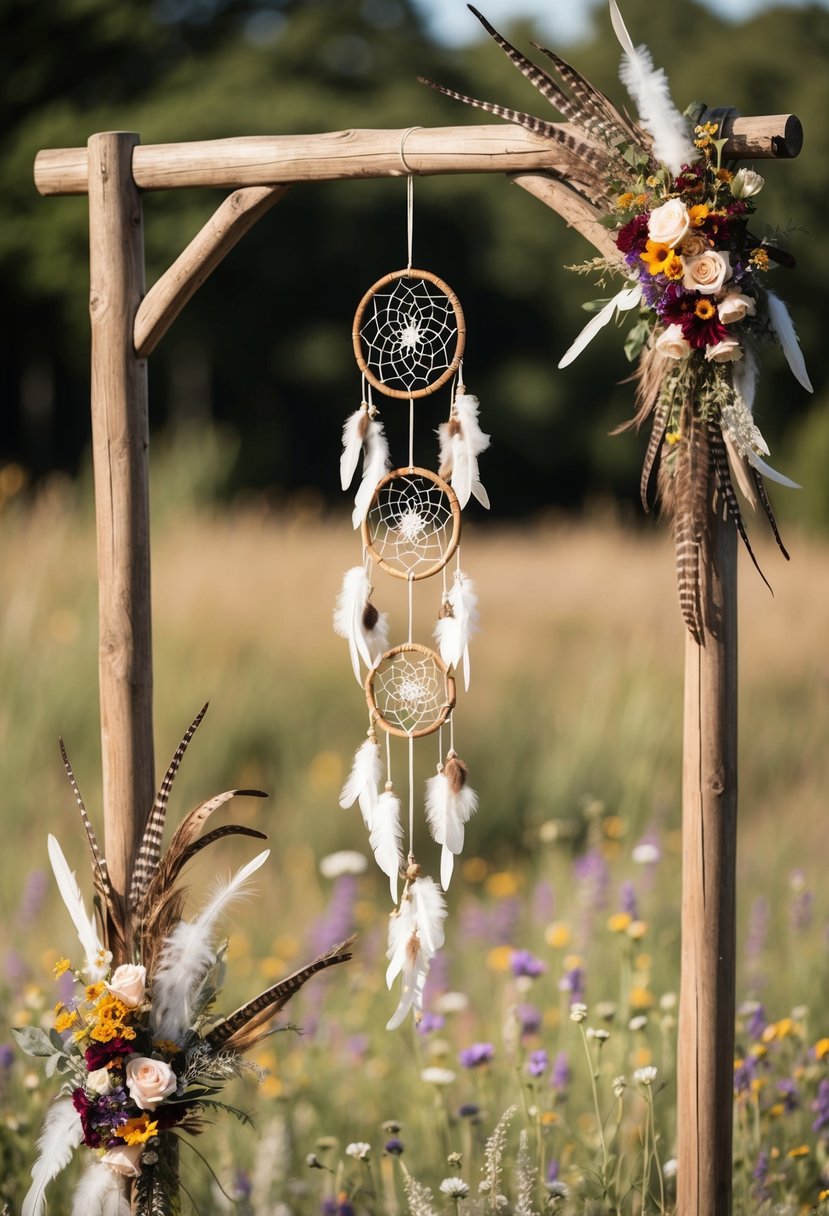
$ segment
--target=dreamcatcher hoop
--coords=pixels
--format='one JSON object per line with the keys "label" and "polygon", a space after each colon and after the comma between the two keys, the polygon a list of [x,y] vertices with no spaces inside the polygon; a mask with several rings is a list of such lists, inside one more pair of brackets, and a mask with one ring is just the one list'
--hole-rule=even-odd
{"label": "dreamcatcher hoop", "polygon": [[445,724],[456,703],[456,685],[449,668],[437,653],[418,643],[407,643],[388,650],[369,672],[365,684],[366,698],[372,723],[379,726],[388,733],[399,737],[416,738],[432,734]]}
{"label": "dreamcatcher hoop", "polygon": [[[366,292],[356,311],[352,333],[354,353],[359,368],[371,385],[386,396],[402,399],[418,398],[433,393],[450,379],[457,369],[463,356],[466,330],[464,314],[457,296],[445,282],[429,271],[408,268],[386,274]],[[402,286],[402,280],[413,280],[415,287]],[[454,353],[448,350],[454,338]]]}
{"label": "dreamcatcher hoop", "polygon": [[363,545],[377,564],[392,576],[408,581],[418,581],[432,576],[446,565],[458,547],[461,530],[461,509],[457,496],[451,486],[435,473],[419,466],[390,471],[378,484],[361,525]]}

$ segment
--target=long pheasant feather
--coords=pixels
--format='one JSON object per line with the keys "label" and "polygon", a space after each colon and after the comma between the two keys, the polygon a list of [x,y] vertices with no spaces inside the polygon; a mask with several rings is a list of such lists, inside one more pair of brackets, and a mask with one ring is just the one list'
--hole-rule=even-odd
{"label": "long pheasant feather", "polygon": [[157,868],[161,853],[161,844],[164,830],[167,803],[174,779],[190,741],[207,711],[209,703],[206,703],[187,730],[170,763],[148,818],[139,850],[134,866],[129,894],[129,903],[134,909],[140,907],[149,884]]}
{"label": "long pheasant feather", "polygon": [[745,526],[737,497],[731,480],[728,456],[719,423],[711,419],[708,423],[708,443],[716,479],[717,490],[725,506],[727,516],[734,525],[754,565],[767,587],[772,590],[753,552]]}
{"label": "long pheasant feather", "polygon": [[655,462],[660,451],[666,430],[669,414],[669,409],[666,403],[659,403],[654,413],[652,427],[640,477],[640,497],[645,513],[649,512],[649,505],[648,492]]}
{"label": "long pheasant feather", "polygon": [[312,962],[264,991],[223,1020],[205,1037],[205,1042],[214,1052],[220,1048],[242,1050],[240,1045],[243,1035],[269,1021],[312,976],[329,967],[348,960],[352,957],[351,948],[355,939],[352,937],[328,950]]}
{"label": "long pheasant feather", "polygon": [[758,497],[768,520],[777,544],[786,560],[790,560],[790,556],[785,547],[778,529],[776,520],[762,477],[756,468],[749,465],[748,470]]}
{"label": "long pheasant feather", "polygon": [[687,627],[698,644],[703,645],[705,623],[702,590],[702,569],[708,532],[708,506],[711,496],[710,459],[704,426],[697,416],[692,399],[687,399],[683,408],[680,430],[681,436],[676,449],[674,524],[675,551],[678,589],[681,611]]}

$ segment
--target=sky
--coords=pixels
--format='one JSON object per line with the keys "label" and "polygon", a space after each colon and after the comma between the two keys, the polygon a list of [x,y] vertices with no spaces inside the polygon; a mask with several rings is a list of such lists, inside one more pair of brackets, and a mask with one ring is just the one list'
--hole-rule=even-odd
{"label": "sky", "polygon": [[[579,40],[589,35],[592,15],[602,4],[602,0],[475,0],[476,6],[495,27],[515,19],[530,19],[535,22],[540,36],[559,46]],[[476,20],[468,11],[464,0],[413,0],[425,16],[435,37],[449,45],[461,46],[486,36]],[[739,22],[768,7],[803,7],[804,0],[701,0],[704,4],[726,19]],[[816,0],[823,7],[829,7],[829,0]],[[624,2],[620,6],[624,16]]]}

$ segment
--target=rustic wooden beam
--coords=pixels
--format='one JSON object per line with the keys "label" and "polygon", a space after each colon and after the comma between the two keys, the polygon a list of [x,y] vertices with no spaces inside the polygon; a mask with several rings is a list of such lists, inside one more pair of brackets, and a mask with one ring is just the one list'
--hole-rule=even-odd
{"label": "rustic wooden beam", "polygon": [[260,217],[288,192],[289,186],[276,185],[246,188],[236,191],[227,198],[182,253],[146,294],[136,313],[134,332],[135,354],[140,358],[148,357],[187,303],[216,267]]}
{"label": "rustic wooden beam", "polygon": [[732,1209],[733,1065],[735,1036],[737,756],[737,534],[733,524],[710,512],[709,560],[704,563],[702,592],[708,620],[702,646],[686,635],[683,767],[681,961],[677,1087],[678,1135],[677,1216],[730,1216]]}
{"label": "rustic wooden beam", "polygon": [[134,318],[145,287],[141,197],[131,177],[131,161],[139,136],[122,131],[92,135],[88,145],[90,259],[91,373],[92,442],[97,533],[99,600],[99,667],[105,848],[111,882],[117,897],[125,899],[133,862],[154,795],[148,460],[149,429],[146,361],[136,358],[133,349]]}
{"label": "rustic wooden beam", "polygon": [[[344,179],[489,172],[513,173],[567,169],[566,154],[556,142],[509,123],[395,130],[352,129],[338,132],[302,135],[248,137],[175,144],[139,145],[134,150],[132,170],[135,182],[143,190],[207,187],[235,189],[245,186]],[[800,121],[790,114],[770,117],[728,119],[726,159],[758,159],[798,154]],[[34,181],[42,195],[84,194],[88,187],[87,159],[83,148],[41,150],[35,159]]]}

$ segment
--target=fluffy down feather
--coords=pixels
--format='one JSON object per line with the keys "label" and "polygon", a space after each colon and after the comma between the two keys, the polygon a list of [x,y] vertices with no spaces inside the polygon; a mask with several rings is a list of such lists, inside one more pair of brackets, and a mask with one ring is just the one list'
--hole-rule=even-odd
{"label": "fluffy down feather", "polygon": [[40,1216],[46,1209],[45,1188],[69,1163],[75,1149],[82,1143],[83,1131],[79,1116],[70,1099],[61,1099],[53,1104],[47,1112],[38,1143],[38,1157],[31,1171],[32,1184],[21,1206],[21,1216]]}
{"label": "fluffy down feather", "polygon": [[421,877],[408,885],[399,908],[390,917],[387,955],[389,963],[386,973],[386,985],[390,988],[397,976],[402,974],[402,990],[399,1005],[385,1027],[390,1030],[399,1027],[411,1009],[421,1011],[423,993],[431,959],[444,942],[443,921],[446,915],[446,906],[440,890],[431,878]]}
{"label": "fluffy down feather", "polygon": [[340,461],[341,483],[343,491],[347,490],[353,479],[363,446],[370,419],[367,404],[363,403],[360,409],[356,411],[347,418],[344,424],[342,437],[343,443],[343,450]]}
{"label": "fluffy down feather", "polygon": [[478,807],[478,794],[466,783],[466,766],[451,753],[446,767],[440,766],[437,774],[427,780],[425,805],[427,824],[433,839],[442,846],[441,861],[441,887],[447,891],[453,873],[454,857],[463,851],[465,826]]}
{"label": "fluffy down feather", "polygon": [[377,863],[382,872],[388,876],[392,900],[396,905],[398,897],[398,881],[401,861],[400,850],[403,832],[401,820],[401,802],[389,786],[379,797],[375,811],[369,841]]}
{"label": "fluffy down feather", "polygon": [[72,1216],[130,1216],[130,1204],[125,1194],[123,1180],[107,1165],[95,1160],[92,1164],[88,1165],[73,1195]]}
{"label": "fluffy down feather", "polygon": [[454,400],[451,419],[439,427],[438,433],[440,444],[440,474],[448,479],[457,496],[459,504],[463,509],[473,495],[486,509],[490,507],[489,497],[480,480],[477,457],[490,446],[490,436],[483,433],[478,422],[479,402],[475,396],[459,391]]}
{"label": "fluffy down feather", "polygon": [[362,479],[355,498],[355,505],[352,514],[352,522],[355,529],[360,527],[368,512],[377,485],[391,466],[388,445],[381,423],[376,419],[370,419],[366,429],[364,443],[364,458]]}
{"label": "fluffy down feather", "polygon": [[456,570],[452,587],[442,605],[434,636],[438,643],[441,657],[446,664],[456,668],[463,662],[465,689],[469,688],[470,677],[469,642],[478,625],[478,600],[473,581],[460,570]]}
{"label": "fluffy down feather", "polygon": [[346,572],[337,600],[333,618],[334,632],[348,641],[350,655],[355,678],[362,685],[360,658],[371,669],[386,650],[388,643],[389,628],[387,614],[379,613],[371,601],[372,586],[368,576],[362,566],[354,566]]}
{"label": "fluffy down feather", "polygon": [[378,789],[382,775],[382,764],[380,748],[376,738],[372,734],[357,750],[350,774],[340,793],[339,804],[344,810],[358,801],[365,826],[371,832],[379,796]]}

